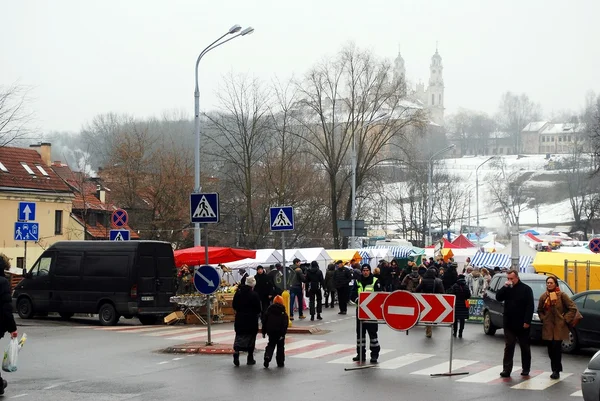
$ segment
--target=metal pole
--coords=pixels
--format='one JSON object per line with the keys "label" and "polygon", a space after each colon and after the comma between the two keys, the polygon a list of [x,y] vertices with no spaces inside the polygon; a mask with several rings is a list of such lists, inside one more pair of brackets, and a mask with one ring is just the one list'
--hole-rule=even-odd
{"label": "metal pole", "polygon": [[[207,338],[206,345],[208,346],[212,345],[211,336],[211,298],[212,294],[207,295],[207,303],[206,301],[207,309]],[[208,224],[204,223],[205,235],[205,264],[207,265],[209,264],[208,243],[208,239],[207,230]]]}
{"label": "metal pole", "polygon": [[428,164],[428,186],[427,193],[428,191],[427,198],[427,219],[428,233],[427,240],[425,246],[429,246],[432,242],[431,229],[431,225],[432,203],[431,199],[432,193],[432,165],[431,157]]}
{"label": "metal pole", "polygon": [[449,372],[448,372],[451,376],[452,372],[452,368],[453,354],[453,338],[454,338],[453,334],[453,330],[454,330],[453,326],[450,326],[450,348],[449,367]]}
{"label": "metal pole", "polygon": [[574,288],[576,293],[579,291],[578,288],[578,264],[576,259],[574,262],[574,276],[575,284]]}
{"label": "metal pole", "polygon": [[[585,290],[588,291],[590,288],[590,278],[591,262],[588,260],[586,264],[586,286]],[[577,290],[576,291],[577,293]]]}
{"label": "metal pole", "polygon": [[566,258],[564,261],[564,280],[567,284],[569,283],[568,276],[568,261]]}
{"label": "metal pole", "polygon": [[285,233],[283,230],[281,233],[282,250],[283,268],[283,291],[287,290],[287,267],[285,253]]}
{"label": "metal pole", "polygon": [[480,224],[479,217],[479,195],[478,186],[479,188],[478,179],[478,167],[476,170],[476,225],[478,230]]}
{"label": "metal pole", "polygon": [[[360,332],[359,339],[359,353],[360,351],[359,359],[359,363],[362,364],[366,361],[363,360],[363,353],[364,353],[366,357],[366,352],[365,347],[363,344],[363,324],[362,320],[359,320],[359,328]],[[358,310],[357,313],[358,315]]]}
{"label": "metal pole", "polygon": [[351,244],[349,240],[348,248],[354,248],[355,235],[356,223],[355,224],[356,216],[356,166],[357,162],[356,147],[356,142],[355,131],[353,128],[352,135],[352,155],[351,159],[352,167],[352,172],[351,201]]}
{"label": "metal pole", "polygon": [[24,274],[26,272],[27,262],[27,241],[25,241],[24,244],[24,255],[23,266],[23,270]]}

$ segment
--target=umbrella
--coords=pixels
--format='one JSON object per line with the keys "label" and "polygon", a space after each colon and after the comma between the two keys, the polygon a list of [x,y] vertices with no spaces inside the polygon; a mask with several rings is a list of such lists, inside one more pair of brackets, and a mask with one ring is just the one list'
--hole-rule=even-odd
{"label": "umbrella", "polygon": [[[227,263],[248,258],[256,258],[256,250],[249,250],[224,247],[208,247],[208,259],[210,264],[220,264]],[[175,261],[176,266],[180,268],[183,264],[190,265],[201,265],[205,264],[205,247],[201,246],[189,248],[174,251]]]}

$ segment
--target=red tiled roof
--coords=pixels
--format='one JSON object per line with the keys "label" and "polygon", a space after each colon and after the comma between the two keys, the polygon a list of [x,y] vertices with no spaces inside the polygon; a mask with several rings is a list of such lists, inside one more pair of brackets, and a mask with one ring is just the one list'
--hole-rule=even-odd
{"label": "red tiled roof", "polygon": [[[40,155],[36,150],[5,146],[0,148],[0,162],[8,171],[7,173],[0,168],[0,187],[41,191],[50,192],[71,192],[70,188],[64,182],[52,169],[44,164]],[[34,173],[34,176],[26,171],[21,162],[25,162]],[[44,176],[37,166],[41,166],[48,175]]]}
{"label": "red tiled roof", "polygon": [[[109,238],[111,227],[107,227],[98,222],[94,227],[86,223],[85,226],[86,231],[93,239],[100,240],[108,240]],[[132,230],[127,224],[121,228],[126,229],[130,231],[130,239],[136,239],[136,240],[140,238],[136,231]],[[80,224],[84,224],[82,222],[81,216],[75,215],[73,216]]]}

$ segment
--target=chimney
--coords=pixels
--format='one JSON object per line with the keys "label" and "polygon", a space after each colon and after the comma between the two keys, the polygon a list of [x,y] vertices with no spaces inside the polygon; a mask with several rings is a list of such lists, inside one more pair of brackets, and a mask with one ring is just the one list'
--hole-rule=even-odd
{"label": "chimney", "polygon": [[98,198],[100,202],[104,204],[105,202],[106,195],[106,191],[100,186],[102,185],[97,185],[96,197]]}
{"label": "chimney", "polygon": [[52,167],[51,154],[51,143],[45,142],[38,144],[30,145],[30,147],[35,149],[40,155],[42,159],[43,164],[48,167]]}

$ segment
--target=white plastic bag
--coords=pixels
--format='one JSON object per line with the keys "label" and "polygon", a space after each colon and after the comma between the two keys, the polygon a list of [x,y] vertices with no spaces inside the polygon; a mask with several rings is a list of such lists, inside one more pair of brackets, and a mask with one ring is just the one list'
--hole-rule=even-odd
{"label": "white plastic bag", "polygon": [[27,338],[26,334],[24,334],[19,341],[16,337],[11,339],[9,344],[4,353],[2,364],[2,370],[6,372],[13,372],[17,371],[18,355],[20,350],[24,344]]}

